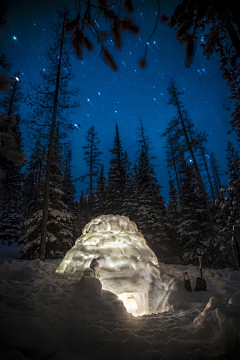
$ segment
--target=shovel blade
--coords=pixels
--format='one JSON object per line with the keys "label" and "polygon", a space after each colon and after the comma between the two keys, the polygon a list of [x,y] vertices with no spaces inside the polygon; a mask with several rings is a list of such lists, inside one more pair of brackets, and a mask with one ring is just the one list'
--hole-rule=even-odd
{"label": "shovel blade", "polygon": [[196,282],[195,291],[206,291],[207,289],[207,287],[205,279],[198,277],[197,276]]}

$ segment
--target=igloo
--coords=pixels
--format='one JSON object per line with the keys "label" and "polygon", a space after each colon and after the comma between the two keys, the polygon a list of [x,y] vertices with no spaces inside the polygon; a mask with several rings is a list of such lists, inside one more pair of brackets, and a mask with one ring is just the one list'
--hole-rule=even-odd
{"label": "igloo", "polygon": [[166,290],[164,284],[161,280],[161,270],[158,265],[158,261],[156,256],[152,250],[148,247],[143,236],[138,230],[136,224],[127,217],[118,215],[101,215],[94,219],[85,226],[80,237],[76,240],[75,244],[66,254],[64,258],[56,270],[56,273],[75,279],[81,279],[84,269],[88,268],[93,258],[97,259],[100,265],[100,279],[103,289],[114,293],[122,300],[128,312],[134,315],[142,315],[161,311],[163,296]]}

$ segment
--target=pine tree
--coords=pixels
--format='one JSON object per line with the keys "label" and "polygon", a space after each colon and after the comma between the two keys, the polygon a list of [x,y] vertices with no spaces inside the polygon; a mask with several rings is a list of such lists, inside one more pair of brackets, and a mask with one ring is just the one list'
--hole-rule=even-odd
{"label": "pine tree", "polygon": [[158,185],[154,170],[147,157],[143,148],[137,162],[136,184],[137,188],[137,209],[134,220],[137,223],[138,227],[143,233],[149,245],[155,252],[159,259],[164,260],[169,257],[168,251],[169,239],[166,232],[166,210],[164,201],[160,193],[160,186]]}
{"label": "pine tree", "polygon": [[[63,117],[62,112],[69,108],[73,108],[77,106],[76,102],[72,102],[72,97],[76,93],[68,88],[68,82],[72,79],[69,58],[69,52],[67,46],[70,43],[64,31],[68,16],[68,11],[64,9],[63,13],[59,13],[59,22],[56,24],[52,24],[54,35],[53,45],[48,48],[47,55],[48,65],[45,74],[43,74],[43,86],[36,85],[32,86],[33,95],[28,97],[28,103],[34,107],[34,112],[32,124],[38,126],[38,121],[41,121],[41,129],[44,129],[43,138],[47,139],[47,153],[44,192],[42,223],[40,250],[39,256],[41,260],[45,261],[46,251],[47,223],[48,223],[48,208],[50,185],[51,164],[52,158],[54,136],[57,123],[61,123],[62,126],[67,125],[66,118]],[[37,130],[40,131],[40,126]]]}
{"label": "pine tree", "polygon": [[228,168],[230,174],[229,183],[229,187],[225,190],[227,190],[228,195],[225,199],[228,203],[229,212],[228,223],[228,227],[232,228],[233,225],[240,224],[240,158],[239,151],[234,148],[232,143],[229,141],[227,149],[227,156],[226,156]]}
{"label": "pine tree", "polygon": [[205,143],[207,139],[207,135],[205,134],[199,134],[198,137],[198,146],[199,156],[201,160],[200,166],[202,166],[206,175],[208,186],[210,189],[210,191],[213,201],[215,201],[215,196],[214,189],[211,176],[209,167],[207,159],[210,159],[210,157],[208,154],[208,152],[204,144]]}
{"label": "pine tree", "polygon": [[[11,161],[10,161],[5,158],[2,162],[2,165],[6,176],[3,182],[3,188],[1,192],[0,199],[1,204],[0,209],[0,236],[2,239],[2,245],[6,241],[9,245],[14,242],[17,242],[21,236],[22,232],[23,225],[24,219],[24,206],[22,192],[23,181],[24,177],[21,171],[21,165],[16,165]],[[16,145],[19,153],[22,153],[22,137],[20,129],[20,117],[18,114],[15,118],[15,123],[11,129],[14,139]]]}
{"label": "pine tree", "polygon": [[143,126],[142,120],[140,120],[140,127],[138,130],[138,137],[137,144],[139,149],[137,153],[138,155],[136,166],[135,186],[136,188],[136,210],[133,219],[137,224],[138,228],[142,231],[149,245],[155,252],[160,261],[166,260],[170,261],[172,257],[170,240],[167,234],[167,227],[166,208],[164,200],[160,192],[160,187],[157,181],[153,166],[151,162],[154,158],[150,153],[149,147],[150,141]]}
{"label": "pine tree", "polygon": [[94,210],[95,212],[95,216],[98,216],[102,214],[108,214],[107,203],[106,205],[107,193],[107,184],[106,179],[104,175],[104,167],[102,164],[98,179],[97,180],[97,185],[95,193],[95,206]]}
{"label": "pine tree", "polygon": [[219,165],[215,155],[213,151],[210,154],[210,160],[212,172],[213,180],[213,185],[215,196],[219,201],[222,200],[223,200],[223,196],[221,192],[221,169]]}
{"label": "pine tree", "polygon": [[34,147],[30,155],[29,160],[26,167],[25,176],[23,187],[23,194],[25,205],[25,210],[26,218],[29,218],[37,209],[37,204],[40,192],[40,190],[43,186],[44,176],[44,170],[46,163],[46,149],[40,138],[35,141]]}
{"label": "pine tree", "polygon": [[94,205],[95,201],[94,192],[94,181],[98,174],[100,166],[99,156],[103,153],[98,150],[98,145],[100,142],[97,136],[97,132],[95,131],[94,126],[91,126],[87,133],[86,138],[86,143],[87,144],[82,147],[85,151],[84,152],[85,157],[84,158],[85,161],[88,169],[88,173],[80,177],[83,181],[86,177],[88,180],[88,196],[89,212],[93,214],[94,212]]}
{"label": "pine tree", "polygon": [[171,136],[171,132],[169,132],[169,134],[167,137],[166,154],[167,168],[170,169],[170,172],[173,173],[175,181],[176,181],[178,192],[180,192],[179,172],[178,169],[178,155],[179,157],[178,150],[177,140],[176,138]]}
{"label": "pine tree", "polygon": [[65,156],[65,157],[63,161],[63,201],[64,203],[67,207],[67,212],[70,213],[73,219],[73,226],[70,230],[73,234],[73,238],[75,239],[77,235],[76,228],[77,207],[76,196],[75,198],[76,193],[76,189],[73,180],[71,171],[72,161],[72,151],[70,146],[66,149]]}
{"label": "pine tree", "polygon": [[184,107],[183,103],[180,100],[180,96],[182,93],[178,91],[175,83],[172,79],[167,90],[168,90],[170,97],[169,104],[172,104],[177,109],[177,114],[174,119],[170,122],[168,127],[163,135],[168,136],[171,132],[171,136],[178,145],[181,151],[181,154],[186,154],[184,155],[192,158],[190,159],[193,163],[199,185],[204,201],[205,207],[208,215],[208,219],[210,226],[212,235],[214,238],[216,234],[212,215],[207,195],[202,178],[198,164],[196,159],[195,152],[198,146],[198,134],[194,127],[193,123],[190,119],[188,114]]}
{"label": "pine tree", "polygon": [[211,264],[211,258],[209,254],[210,250],[208,217],[203,197],[200,189],[199,184],[193,164],[187,164],[186,160],[182,157],[180,165],[180,175],[181,191],[179,201],[179,209],[178,207],[179,216],[177,228],[179,242],[183,249],[184,250],[183,259],[186,264],[189,263],[198,264],[198,255],[205,255],[205,263]]}
{"label": "pine tree", "polygon": [[122,204],[122,214],[129,217],[131,219],[133,219],[136,212],[137,206],[137,200],[136,202],[137,196],[137,192],[135,178],[135,174],[134,174],[132,169],[132,165],[130,162],[127,152],[125,151],[123,155],[123,162],[126,175],[126,179],[125,196],[124,200]]}
{"label": "pine tree", "polygon": [[13,116],[6,116],[0,113],[0,189],[2,186],[2,182],[6,176],[6,168],[7,164],[11,163],[12,165],[21,166],[25,163],[26,157],[21,148],[19,148],[18,140],[18,136],[14,132],[14,127],[18,120]]}
{"label": "pine tree", "polygon": [[110,161],[110,166],[108,174],[107,199],[107,205],[110,213],[117,214],[123,214],[123,203],[126,197],[126,186],[127,178],[124,160],[124,156],[123,152],[120,138],[119,133],[118,126],[116,123],[115,132],[114,145],[112,150],[110,150],[112,157]]}
{"label": "pine tree", "polygon": [[167,206],[167,227],[166,225],[168,235],[171,240],[172,256],[172,263],[177,262],[177,263],[181,262],[181,260],[183,253],[181,247],[179,246],[179,242],[177,229],[179,222],[179,218],[181,217],[179,213],[179,204],[178,193],[175,187],[174,181],[170,176],[169,185],[169,200]]}
{"label": "pine tree", "polygon": [[[217,232],[215,251],[216,255],[212,266],[221,268],[230,267],[235,267],[233,256],[232,247],[230,241],[233,235],[233,226],[240,223],[240,205],[239,207],[240,199],[240,164],[239,153],[234,148],[230,141],[228,144],[226,157],[228,168],[230,174],[229,187],[225,188],[221,187],[221,192],[222,200],[216,199],[215,203],[216,205],[216,213],[215,215],[218,233]],[[217,176],[217,170],[216,159],[212,153],[212,160],[215,171],[215,176]]]}
{"label": "pine tree", "polygon": [[[1,167],[6,177],[3,183],[4,188],[0,195],[0,232],[3,244],[5,240],[10,244],[17,241],[21,235],[24,218],[24,206],[22,196],[23,175],[21,172],[21,165],[15,164],[6,157],[1,159]],[[15,81],[3,99],[0,103],[1,111],[8,117],[15,115],[15,122],[12,124],[11,129],[14,141],[19,152],[22,153],[23,149],[22,140],[22,135],[20,129],[20,124],[21,120],[19,114],[16,114],[20,107],[20,103],[23,98],[23,93],[22,95],[19,75],[18,71],[15,75]],[[4,141],[4,137],[2,137],[2,146],[4,147],[12,143],[8,133],[8,137]],[[12,153],[12,149],[8,149],[8,153]]]}
{"label": "pine tree", "polygon": [[87,196],[83,194],[85,193],[82,191],[78,202],[77,211],[77,218],[76,225],[77,237],[80,237],[82,233],[82,231],[84,227],[90,220],[89,214],[88,209],[89,211]]}
{"label": "pine tree", "polygon": [[[47,239],[46,257],[51,258],[60,258],[64,256],[67,250],[71,248],[73,241],[73,235],[71,231],[73,226],[72,221],[72,215],[67,212],[67,206],[62,199],[64,194],[63,189],[62,163],[61,156],[61,148],[59,140],[59,133],[58,128],[55,131],[55,136],[54,140],[51,167],[49,197],[48,208]],[[20,239],[20,243],[24,244],[22,251],[23,253],[22,258],[33,259],[39,256],[39,252],[41,235],[41,226],[43,214],[42,205],[44,200],[43,195],[43,187],[42,185],[37,200],[36,210],[25,223],[26,229],[25,235]]]}

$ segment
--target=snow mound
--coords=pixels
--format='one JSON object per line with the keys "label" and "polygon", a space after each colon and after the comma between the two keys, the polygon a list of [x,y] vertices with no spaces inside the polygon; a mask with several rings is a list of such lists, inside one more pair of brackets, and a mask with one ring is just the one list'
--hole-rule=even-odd
{"label": "snow mound", "polygon": [[74,279],[80,279],[83,274],[84,269],[88,268],[93,258],[97,259],[101,268],[100,278],[104,289],[117,294],[124,303],[128,311],[135,315],[146,314],[166,310],[161,304],[167,289],[161,278],[162,271],[159,267],[157,258],[153,251],[148,247],[143,236],[138,230],[136,224],[127,217],[118,215],[101,215],[93,220],[84,227],[82,235],[76,240],[75,244],[66,254],[63,260],[55,272]]}
{"label": "snow mound", "polygon": [[131,315],[127,313],[122,301],[118,297],[118,296],[108,291],[102,289],[102,285],[99,279],[95,277],[89,276],[83,276],[80,281],[75,284],[75,288],[74,295],[71,301],[75,308],[79,308],[86,313],[99,312],[97,313],[110,318],[127,318],[131,316]]}
{"label": "snow mound", "polygon": [[[166,288],[162,303],[170,307],[171,311],[135,317],[127,313],[122,304],[116,295],[102,289],[99,279],[87,275],[83,281],[73,281],[56,275],[55,270],[60,261],[47,259],[45,262],[15,259],[19,254],[19,247],[16,247],[16,253],[12,260],[9,256],[9,247],[0,245],[0,316],[1,320],[0,333],[0,360],[28,360],[32,359],[51,360],[130,360],[134,359],[143,360],[208,360],[235,360],[240,359],[240,343],[239,339],[240,329],[240,292],[239,288],[240,272],[229,269],[204,269],[204,277],[207,282],[207,291],[189,292],[184,288],[183,271],[187,271],[194,287],[196,277],[199,276],[199,268],[192,266],[160,264],[161,280]],[[10,251],[13,255],[14,246]]]}

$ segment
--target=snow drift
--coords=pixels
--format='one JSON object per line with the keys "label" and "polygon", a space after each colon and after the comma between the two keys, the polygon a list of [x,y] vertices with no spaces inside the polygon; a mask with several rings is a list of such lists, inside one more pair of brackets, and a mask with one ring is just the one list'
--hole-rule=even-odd
{"label": "snow drift", "polygon": [[168,286],[166,301],[169,311],[136,317],[127,313],[122,303],[116,296],[102,290],[100,286],[92,286],[102,293],[89,294],[79,280],[71,280],[58,276],[55,271],[60,261],[47,259],[44,263],[37,259],[32,261],[16,259],[20,254],[17,246],[0,246],[0,359],[7,360],[123,360],[154,360],[158,359],[171,360],[211,360],[215,359],[228,360],[236,360],[240,358],[240,292],[239,288],[240,273],[231,269],[216,270],[204,268],[204,277],[207,281],[208,290],[203,292],[188,292],[184,287],[182,272],[187,270],[193,286],[200,269],[194,266],[160,264],[162,271],[161,277]]}

